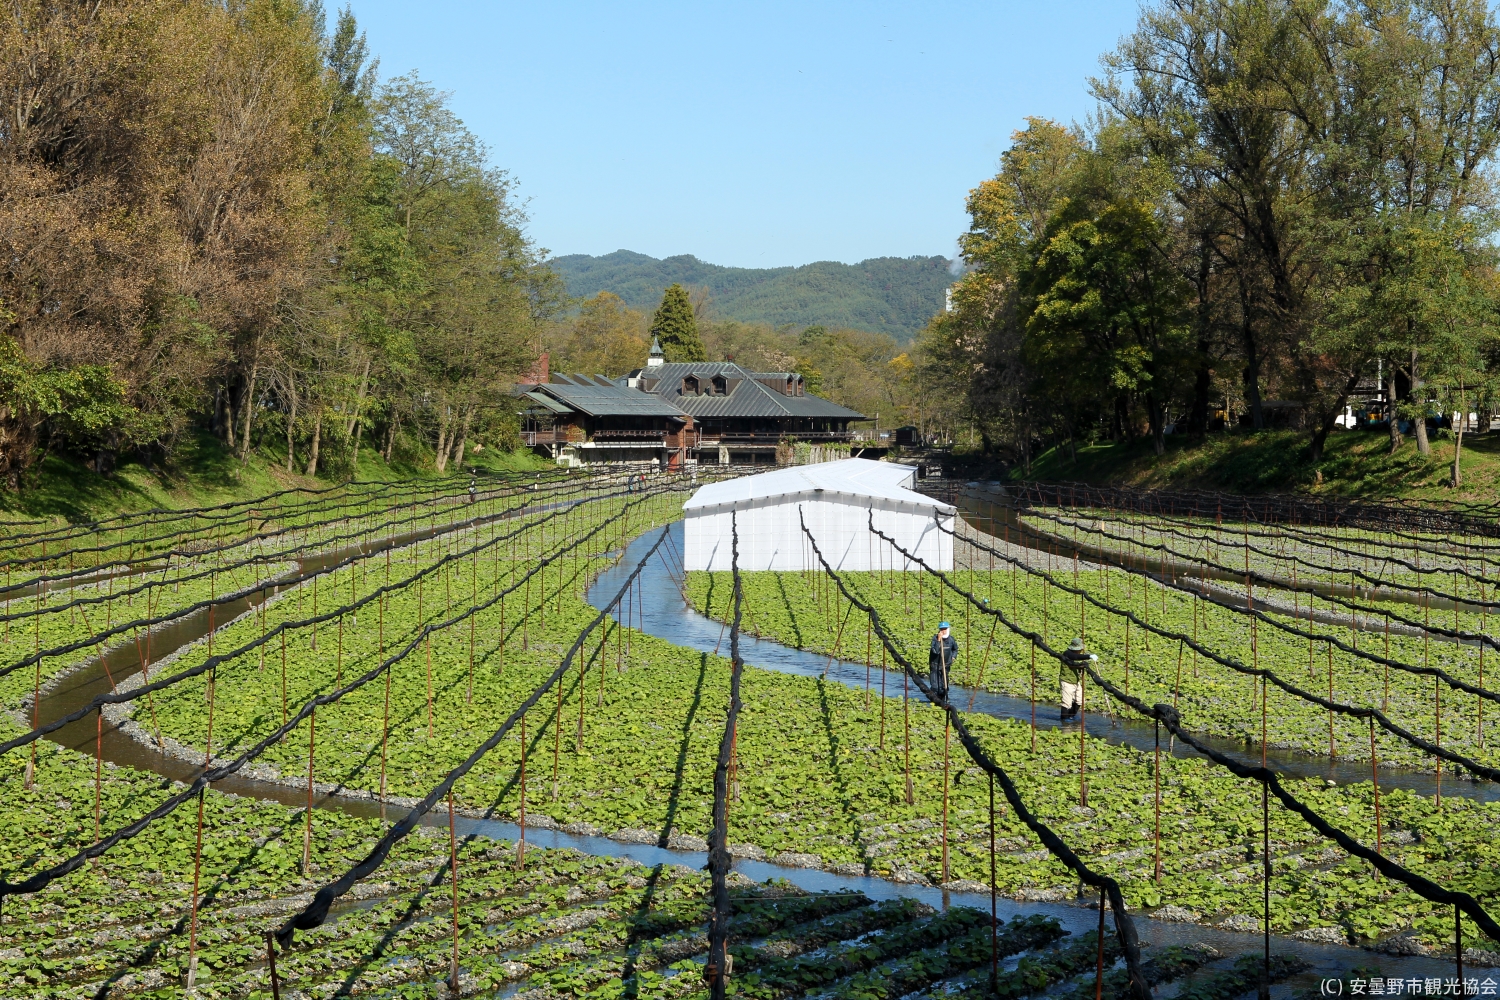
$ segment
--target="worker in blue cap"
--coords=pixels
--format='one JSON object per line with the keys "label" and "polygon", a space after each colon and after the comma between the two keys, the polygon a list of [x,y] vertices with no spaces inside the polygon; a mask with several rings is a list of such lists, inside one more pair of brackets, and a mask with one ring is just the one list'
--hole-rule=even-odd
{"label": "worker in blue cap", "polygon": [[939,624],[938,632],[931,641],[929,655],[929,682],[935,694],[946,700],[950,668],[956,661],[959,646],[950,633],[950,623],[942,620]]}

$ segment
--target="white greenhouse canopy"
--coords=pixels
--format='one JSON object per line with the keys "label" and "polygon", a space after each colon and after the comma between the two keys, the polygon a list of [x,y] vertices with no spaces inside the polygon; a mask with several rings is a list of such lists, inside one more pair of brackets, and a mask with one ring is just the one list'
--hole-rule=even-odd
{"label": "white greenhouse canopy", "polygon": [[739,526],[740,569],[789,571],[820,567],[801,529],[804,518],[825,558],[838,570],[915,569],[897,550],[868,530],[872,516],[877,527],[934,568],[951,570],[955,507],[912,490],[916,469],[910,466],[858,458],[806,466],[796,466],[706,485],[684,504],[685,565],[688,570],[729,570],[731,563],[731,524]]}

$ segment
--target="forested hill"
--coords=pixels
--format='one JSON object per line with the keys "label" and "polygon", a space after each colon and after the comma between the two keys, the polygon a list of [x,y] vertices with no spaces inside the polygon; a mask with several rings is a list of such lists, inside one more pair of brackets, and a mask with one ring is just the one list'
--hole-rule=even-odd
{"label": "forested hill", "polygon": [[658,305],[664,288],[673,282],[709,289],[717,315],[746,322],[843,327],[886,333],[907,340],[944,306],[946,288],[954,279],[947,260],[941,256],[872,258],[853,265],[827,261],[802,266],[758,269],[721,266],[705,263],[690,254],[658,259],[623,249],[603,256],[572,255],[555,258],[549,263],[563,278],[571,295],[585,297],[607,290],[620,296],[632,308],[649,311]]}

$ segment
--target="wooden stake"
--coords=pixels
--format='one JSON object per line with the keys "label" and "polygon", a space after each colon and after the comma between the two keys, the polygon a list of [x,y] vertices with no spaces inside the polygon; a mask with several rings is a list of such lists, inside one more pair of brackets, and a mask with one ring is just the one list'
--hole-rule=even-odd
{"label": "wooden stake", "polygon": [[1378,765],[1374,729],[1374,719],[1372,714],[1368,719],[1371,756],[1372,776],[1372,786],[1374,798],[1374,803],[1376,834],[1376,845],[1377,853],[1383,853],[1382,828],[1382,823],[1378,777]]}
{"label": "wooden stake", "polygon": [[[1434,677],[1435,742],[1436,746],[1441,748],[1441,712],[1440,683],[1439,678]],[[1442,768],[1443,760],[1438,756],[1436,774],[1436,805],[1441,808],[1441,786],[1443,769]]]}
{"label": "wooden stake", "polygon": [[1086,754],[1086,674],[1081,672],[1079,676],[1080,698],[1079,702],[1080,720],[1080,806],[1087,807]]}
{"label": "wooden stake", "polygon": [[266,930],[265,935],[267,946],[268,964],[273,1000],[280,1000],[279,979],[276,967],[276,957],[274,932]]}
{"label": "wooden stake", "polygon": [[519,821],[520,835],[517,848],[517,870],[524,869],[525,837],[527,741],[526,730],[526,715],[523,713],[521,721],[521,754],[519,800]]}
{"label": "wooden stake", "polygon": [[559,763],[563,697],[563,684],[560,677],[556,685],[557,691],[557,696],[553,727],[554,731],[554,750],[552,766],[551,799],[556,802],[558,794]]}
{"label": "wooden stake", "polygon": [[[1328,677],[1329,702],[1333,701],[1334,696],[1333,683],[1333,647],[1331,641],[1327,645]],[[1336,749],[1334,737],[1334,713],[1331,707],[1328,712],[1328,726],[1330,753],[1330,759],[1336,759]]]}
{"label": "wooden stake", "polygon": [[1180,685],[1182,669],[1183,648],[1184,644],[1180,639],[1177,661],[1176,679],[1174,685],[1174,694],[1173,707],[1177,708],[1180,691]]}
{"label": "wooden stake", "polygon": [[943,794],[942,827],[941,833],[942,837],[942,882],[946,883],[950,880],[949,875],[948,817],[949,803],[951,720],[945,711],[944,769],[943,774],[944,789]]}
{"label": "wooden stake", "polygon": [[906,801],[908,805],[914,804],[914,790],[911,776],[910,753],[910,721],[909,698],[909,674],[903,669],[903,708],[905,735],[905,791]]}
{"label": "wooden stake", "polygon": [[1036,750],[1036,646],[1034,639],[1031,643],[1031,656],[1030,671],[1031,749],[1034,754]]}
{"label": "wooden stake", "polygon": [[1102,1000],[1102,981],[1104,965],[1104,957],[1105,909],[1107,905],[1107,897],[1102,885],[1099,890],[1099,899],[1098,942],[1096,976],[1096,991],[1095,1000]]}
{"label": "wooden stake", "polygon": [[998,928],[997,905],[996,850],[996,830],[994,784],[994,774],[989,772],[989,822],[991,922],[991,952],[992,992],[998,995]]}
{"label": "wooden stake", "polygon": [[[194,871],[191,902],[189,956],[187,979],[187,990],[190,995],[195,994],[197,967],[196,945],[198,935],[204,807],[206,785],[199,790],[197,808]],[[205,770],[210,766],[212,758],[212,730],[214,718],[216,667],[211,670],[207,687],[208,699],[208,718],[204,766]]]}
{"label": "wooden stake", "polygon": [[379,793],[383,811],[386,795],[386,776],[390,702],[391,676],[394,666],[389,664],[385,670],[383,721],[381,749],[381,763]]}
{"label": "wooden stake", "polygon": [[1158,717],[1155,721],[1155,764],[1154,768],[1155,802],[1154,846],[1155,858],[1154,870],[1156,884],[1160,884],[1162,871],[1160,841],[1161,784],[1160,779],[1161,752],[1160,745],[1160,721]]}
{"label": "wooden stake", "polygon": [[1259,997],[1268,1000],[1270,987],[1270,898],[1271,866],[1269,846],[1269,782],[1262,782],[1263,842],[1263,964]]}
{"label": "wooden stake", "polygon": [[307,788],[307,800],[304,835],[304,846],[301,865],[301,873],[305,876],[310,872],[311,823],[314,795],[314,759],[316,706],[314,706],[309,717],[309,742]]}
{"label": "wooden stake", "polygon": [[458,951],[459,877],[456,850],[456,829],[454,815],[453,793],[451,787],[447,795],[448,814],[448,823],[450,830],[450,865],[452,888],[452,909],[451,914],[452,946],[449,983],[452,994],[456,997],[460,995],[460,977]]}

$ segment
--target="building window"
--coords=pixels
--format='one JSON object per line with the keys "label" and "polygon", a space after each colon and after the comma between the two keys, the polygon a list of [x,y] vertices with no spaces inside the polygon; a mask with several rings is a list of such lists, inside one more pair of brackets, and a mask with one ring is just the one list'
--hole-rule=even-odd
{"label": "building window", "polygon": [[682,382],[682,395],[699,395],[699,383],[697,378],[693,376],[686,376]]}
{"label": "building window", "polygon": [[722,396],[727,395],[727,379],[723,376],[715,376],[712,380],[712,394]]}

